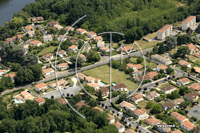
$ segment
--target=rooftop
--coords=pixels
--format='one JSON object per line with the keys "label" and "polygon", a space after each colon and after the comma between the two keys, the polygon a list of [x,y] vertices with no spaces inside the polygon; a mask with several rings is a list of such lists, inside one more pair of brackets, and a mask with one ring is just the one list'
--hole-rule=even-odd
{"label": "rooftop", "polygon": [[167,24],[165,25],[160,29],[157,31],[163,33],[164,32],[173,25],[171,24]]}
{"label": "rooftop", "polygon": [[160,122],[160,120],[159,120],[154,117],[151,117],[145,120],[145,121],[148,125],[152,125],[156,124]]}
{"label": "rooftop", "polygon": [[188,23],[197,16],[190,16],[186,18],[182,23]]}
{"label": "rooftop", "polygon": [[144,114],[146,111],[143,107],[142,109],[137,109],[132,111],[136,114],[139,115],[140,115]]}
{"label": "rooftop", "polygon": [[48,85],[44,83],[40,83],[40,84],[35,85],[35,87],[40,88],[47,86]]}
{"label": "rooftop", "polygon": [[190,129],[190,130],[194,130],[193,129],[195,126],[189,121],[185,121],[180,124]]}
{"label": "rooftop", "polygon": [[36,97],[38,98],[34,98],[34,101],[38,102],[36,103],[41,103],[47,101],[45,99],[41,97]]}

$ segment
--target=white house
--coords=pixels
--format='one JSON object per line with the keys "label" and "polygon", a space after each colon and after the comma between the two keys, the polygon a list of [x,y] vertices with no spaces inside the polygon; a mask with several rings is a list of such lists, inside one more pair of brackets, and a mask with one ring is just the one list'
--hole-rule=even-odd
{"label": "white house", "polygon": [[35,29],[31,26],[25,26],[24,28],[24,32],[33,31]]}
{"label": "white house", "polygon": [[166,70],[168,67],[162,64],[161,64],[157,66],[157,69],[158,71],[163,70],[166,74]]}
{"label": "white house", "polygon": [[48,22],[48,26],[50,27],[54,27],[54,25],[60,24],[56,21],[50,21],[52,22]]}
{"label": "white house", "polygon": [[109,114],[108,113],[108,118],[107,119],[109,120],[109,124],[111,124],[115,122],[115,117],[113,115]]}
{"label": "white house", "polygon": [[95,91],[101,88],[101,85],[97,84],[99,83],[91,82],[93,83],[88,83],[87,85],[94,88],[95,90]]}
{"label": "white house", "polygon": [[66,55],[66,51],[64,50],[59,50],[57,54],[57,55],[61,57],[61,58],[65,56],[63,55]]}
{"label": "white house", "polygon": [[143,108],[141,109],[139,109],[133,110],[133,112],[137,119],[143,119],[148,118],[148,114],[147,114],[145,109]]}
{"label": "white house", "polygon": [[97,42],[97,47],[105,47],[105,42],[104,41],[101,41]]}
{"label": "white house", "polygon": [[188,62],[184,60],[180,60],[179,63],[180,66],[188,66],[186,67],[191,68],[191,64]]}
{"label": "white house", "polygon": [[93,38],[98,35],[94,32],[92,31],[91,31],[87,33],[88,38]]}
{"label": "white house", "polygon": [[169,65],[173,63],[172,62],[170,58],[170,57],[167,56],[163,57],[157,54],[151,56],[152,60],[158,61],[159,62],[165,65]]}
{"label": "white house", "polygon": [[74,31],[74,27],[69,28],[71,27],[70,26],[66,26],[65,29],[66,30]]}
{"label": "white house", "polygon": [[100,49],[98,50],[108,52],[110,51],[110,48],[106,47],[100,47]]}
{"label": "white house", "polygon": [[40,92],[38,91],[43,91],[47,89],[47,84],[43,83],[41,83],[36,85],[35,86],[35,91]]}
{"label": "white house", "polygon": [[172,118],[174,118],[180,123],[185,122],[183,121],[188,121],[188,119],[184,116],[176,112],[173,112],[170,114]]}
{"label": "white house", "polygon": [[118,122],[116,122],[111,124],[115,125],[119,133],[126,131],[125,130],[125,126],[122,124]]}
{"label": "white house", "polygon": [[60,43],[62,39],[63,39],[63,41],[67,40],[68,37],[66,36],[64,36],[64,39],[63,36],[64,35],[61,35],[57,37],[57,39]]}
{"label": "white house", "polygon": [[55,28],[59,30],[63,29],[63,26],[62,26],[58,24],[54,25]]}
{"label": "white house", "polygon": [[186,95],[185,93],[184,98],[192,102],[193,101],[197,101],[199,97],[197,93],[192,92],[187,94]]}
{"label": "white house", "polygon": [[82,34],[86,33],[88,32],[84,29],[80,28],[76,30],[76,33],[79,35],[84,35]]}
{"label": "white house", "polygon": [[63,70],[69,68],[68,63],[60,63],[62,64],[58,64],[56,67],[59,69]]}
{"label": "white house", "polygon": [[4,70],[1,70],[0,68],[0,77],[4,74]]}
{"label": "white house", "polygon": [[34,103],[36,103],[40,105],[43,105],[44,104],[46,100],[45,99],[41,97],[37,97],[37,98],[32,99],[36,102]]}
{"label": "white house", "polygon": [[34,46],[38,46],[42,45],[42,42],[37,40],[34,40],[30,42],[30,45]]}
{"label": "white house", "polygon": [[138,103],[140,101],[144,100],[142,95],[140,94],[136,94],[129,99],[136,103]]}
{"label": "white house", "polygon": [[94,38],[95,42],[103,41],[103,38],[100,36],[95,36]]}
{"label": "white house", "polygon": [[169,24],[168,24],[164,26],[159,30],[158,29],[157,36],[158,41],[159,40],[163,40],[168,36],[170,36],[172,32],[172,23],[171,25]]}
{"label": "white house", "polygon": [[86,59],[85,55],[81,54],[78,56],[83,59],[85,62],[86,60]]}
{"label": "white house", "polygon": [[170,133],[171,131],[171,127],[164,126],[167,125],[167,124],[163,122],[164,123],[157,124],[157,128],[158,126],[157,130],[161,133]]}
{"label": "white house", "polygon": [[55,82],[51,84],[49,84],[49,88],[50,87],[54,89],[57,89],[58,84],[61,88],[61,86],[65,86],[68,82],[66,80],[62,79],[61,79],[57,82]]}
{"label": "white house", "polygon": [[53,59],[53,54],[52,53],[48,53],[42,56],[42,58],[46,61]]}
{"label": "white house", "polygon": [[168,85],[167,85],[164,87],[160,89],[160,91],[166,94],[170,94],[177,89],[176,88],[176,87],[170,84]]}
{"label": "white house", "polygon": [[134,105],[128,102],[124,101],[120,103],[119,106],[119,107],[123,109],[124,108],[126,110],[130,110],[132,111],[138,108]]}
{"label": "white house", "polygon": [[193,125],[193,123],[189,121],[185,121],[181,123],[180,126],[181,128],[189,132],[190,131],[192,131],[194,129],[195,125]]}
{"label": "white house", "polygon": [[182,30],[187,30],[189,27],[191,29],[196,26],[196,16],[190,16],[186,18],[182,23]]}
{"label": "white house", "polygon": [[116,86],[112,86],[111,89],[113,91],[127,91],[128,90],[126,85],[125,85],[121,83],[122,84],[117,84]]}
{"label": "white house", "polygon": [[152,91],[148,93],[147,92],[146,97],[149,101],[154,100],[154,98],[160,97],[160,94],[155,91]]}
{"label": "white house", "polygon": [[54,69],[50,68],[46,68],[48,69],[44,69],[42,70],[43,76],[49,76],[53,74],[54,74]]}
{"label": "white house", "polygon": [[45,35],[42,37],[44,41],[45,42],[52,41],[52,37],[49,33],[49,35]]}
{"label": "white house", "polygon": [[163,105],[161,106],[163,110],[170,110],[175,108],[176,107],[174,103],[163,103],[165,104],[161,104]]}
{"label": "white house", "polygon": [[182,78],[178,80],[177,79],[177,84],[180,85],[184,85],[190,83],[190,80],[187,78]]}
{"label": "white house", "polygon": [[145,122],[146,124],[151,126],[159,124],[161,121],[152,116],[152,117],[149,118],[145,120]]}
{"label": "white house", "polygon": [[71,52],[74,52],[78,50],[78,47],[75,45],[71,45],[69,48],[70,53]]}

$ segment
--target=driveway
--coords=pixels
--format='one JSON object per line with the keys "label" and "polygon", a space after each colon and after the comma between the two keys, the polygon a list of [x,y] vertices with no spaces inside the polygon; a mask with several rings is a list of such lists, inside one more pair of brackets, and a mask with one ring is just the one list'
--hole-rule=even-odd
{"label": "driveway", "polygon": [[77,78],[73,77],[70,79],[74,82],[73,86],[75,87],[77,83]]}
{"label": "driveway", "polygon": [[189,110],[187,111],[189,111],[188,115],[190,115],[198,119],[199,121],[200,119],[200,105],[198,106],[193,108]]}

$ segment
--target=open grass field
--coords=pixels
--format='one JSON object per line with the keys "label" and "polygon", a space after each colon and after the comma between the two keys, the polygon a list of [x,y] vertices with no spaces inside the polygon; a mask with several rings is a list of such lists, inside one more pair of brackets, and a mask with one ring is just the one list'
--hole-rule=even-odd
{"label": "open grass field", "polygon": [[36,55],[38,55],[38,56],[46,54],[51,52],[54,51],[57,46],[52,46],[48,47],[44,49]]}
{"label": "open grass field", "polygon": [[[155,68],[157,65],[155,63],[151,62],[148,62],[146,59],[146,66],[150,67],[151,68]],[[133,57],[130,59],[133,63],[133,64],[137,64],[137,57]],[[141,64],[143,66],[145,66],[143,61]]]}
{"label": "open grass field", "polygon": [[[136,41],[139,46],[142,50],[145,49],[151,48],[151,47],[155,46],[158,42],[157,41],[153,41],[149,42],[145,41],[142,39],[137,41]],[[139,49],[136,44],[135,46],[134,44],[133,48],[137,50],[139,50]]]}
{"label": "open grass field", "polygon": [[190,58],[189,59],[193,62],[199,61],[200,63],[200,59],[192,55],[188,55],[186,56]]}
{"label": "open grass field", "polygon": [[151,38],[149,39],[154,38],[157,36],[157,32],[156,32],[149,34],[143,37]]}
{"label": "open grass field", "polygon": [[[108,65],[102,65],[104,66],[96,67],[96,68],[84,71],[82,72],[85,74],[95,78],[98,78],[107,83],[109,83],[110,77],[110,72],[109,68],[110,69]],[[131,81],[126,79],[127,78],[130,76],[123,73],[125,72],[122,72],[117,69],[112,69],[112,82],[120,83],[124,83],[127,87],[129,90],[133,90],[137,89],[138,85],[135,83]]]}

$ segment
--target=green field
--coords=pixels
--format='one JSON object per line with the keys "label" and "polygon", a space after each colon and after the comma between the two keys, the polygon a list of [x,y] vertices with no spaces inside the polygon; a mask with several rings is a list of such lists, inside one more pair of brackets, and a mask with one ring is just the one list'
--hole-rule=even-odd
{"label": "green field", "polygon": [[56,47],[57,49],[57,46],[52,46],[48,47],[42,50],[42,51],[37,54],[38,56],[46,54],[51,52],[55,50]]}
{"label": "green field", "polygon": [[[98,78],[107,83],[111,82],[110,81],[110,69],[108,65],[104,65],[93,69],[87,70],[83,72],[85,74],[95,78]],[[129,90],[133,90],[137,89],[138,85],[135,83],[131,81],[126,79],[127,78],[130,76],[123,73],[125,72],[121,71],[117,70],[119,69],[112,69],[112,82],[120,83],[124,83],[127,87]]]}
{"label": "green field", "polygon": [[[155,63],[151,62],[149,62],[146,60],[146,67],[155,68],[157,65]],[[130,59],[133,64],[137,64],[137,57],[133,57]],[[144,60],[141,64],[143,66],[145,66],[144,64]]]}

